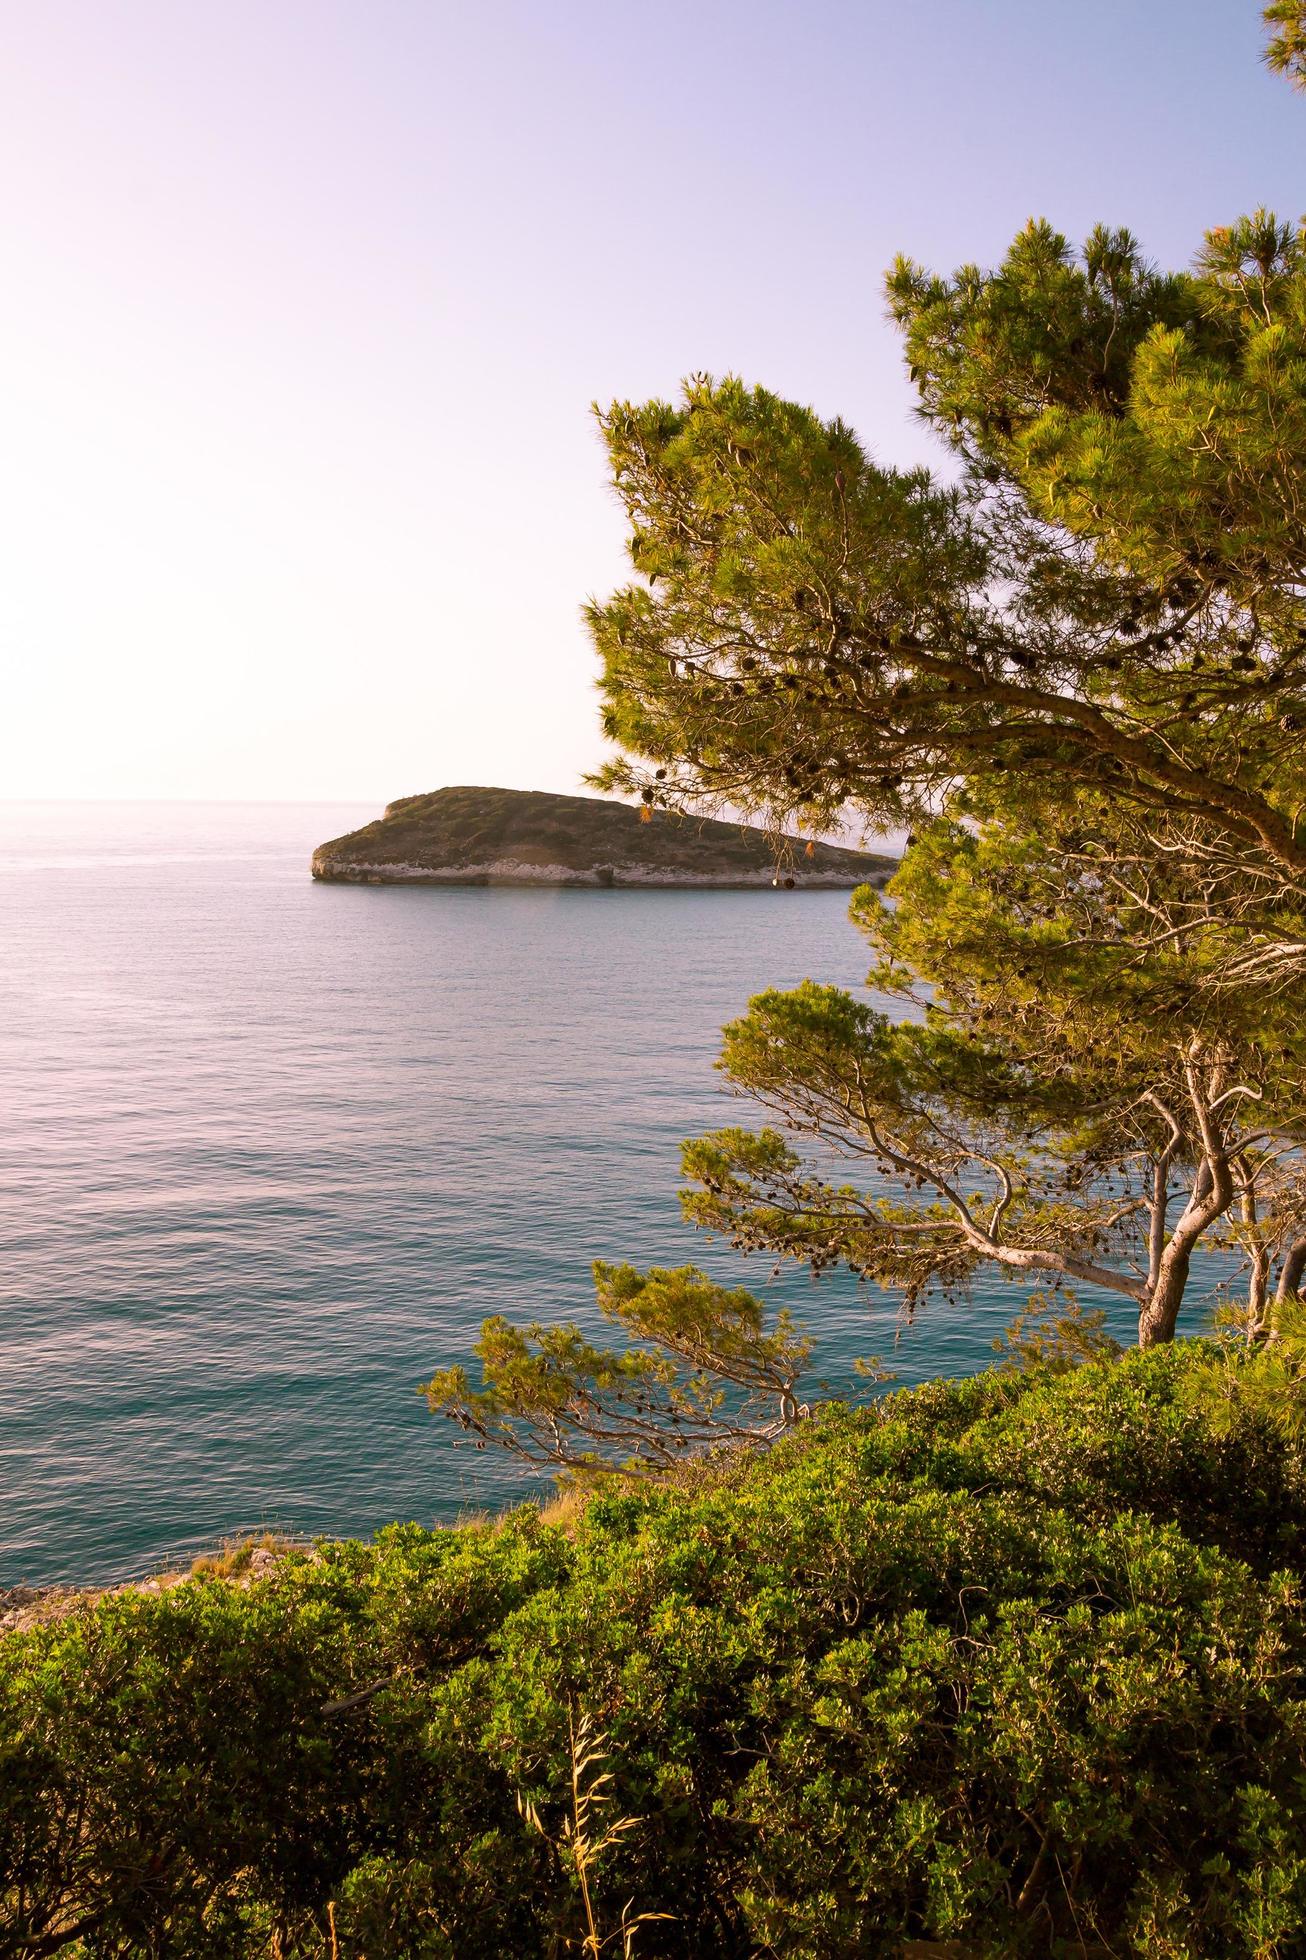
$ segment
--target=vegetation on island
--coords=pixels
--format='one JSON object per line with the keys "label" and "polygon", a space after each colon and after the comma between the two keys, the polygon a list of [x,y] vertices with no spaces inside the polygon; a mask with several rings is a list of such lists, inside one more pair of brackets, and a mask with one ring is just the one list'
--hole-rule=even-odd
{"label": "vegetation on island", "polygon": [[[1289,1960],[1306,1942],[1306,540],[1306,231],[1263,211],[1210,231],[1189,271],[1152,267],[1128,232],[1098,228],[1080,248],[1032,221],[998,267],[939,275],[901,259],[886,288],[924,414],[952,453],[947,479],[875,466],[848,427],[734,379],[692,378],[679,403],[616,404],[599,417],[630,524],[634,583],[590,611],[615,759],[597,784],[635,795],[660,841],[721,806],[759,818],[762,835],[910,830],[887,900],[864,887],[852,901],[889,1014],[820,980],[759,994],[724,1034],[723,1077],[759,1118],[685,1143],[686,1216],[736,1247],[886,1289],[910,1316],[994,1270],[1035,1291],[999,1365],[969,1381],[874,1394],[858,1407],[819,1401],[811,1335],[761,1300],[695,1269],[595,1268],[604,1337],[575,1326],[484,1324],[479,1385],[455,1366],[425,1384],[430,1404],[470,1434],[565,1475],[564,1500],[474,1527],[291,1550],[266,1577],[216,1569],[155,1595],[125,1591],[0,1639],[0,1960],[254,1953],[282,1960],[739,1956],[1137,1956],[1137,1960]],[[1304,0],[1274,0],[1266,61],[1298,86],[1306,79]],[[1219,1251],[1239,1275],[1233,1309],[1200,1341],[1194,1263]],[[1120,1351],[1096,1302],[1116,1295],[1136,1312],[1137,1346]],[[376,825],[393,843],[426,820],[416,798]]]}
{"label": "vegetation on island", "polygon": [[724,886],[819,883],[852,887],[866,880],[881,881],[894,868],[892,858],[734,823],[652,809],[652,796],[636,804],[605,798],[463,786],[405,798],[389,805],[380,820],[317,848],[312,858],[313,877],[326,881],[462,883],[525,883],[541,881],[575,885],[702,884]]}

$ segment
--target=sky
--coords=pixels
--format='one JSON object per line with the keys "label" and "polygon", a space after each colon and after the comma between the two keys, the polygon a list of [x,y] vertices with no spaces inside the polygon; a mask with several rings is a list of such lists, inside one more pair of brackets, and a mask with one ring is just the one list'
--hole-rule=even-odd
{"label": "sky", "polygon": [[884,268],[899,249],[937,269],[995,260],[1030,214],[1080,238],[1095,221],[1127,224],[1161,263],[1187,264],[1206,229],[1262,202],[1295,219],[1306,206],[1306,103],[1261,68],[1258,0],[535,0],[0,0],[0,174],[6,301],[0,316],[0,797],[386,800],[460,781],[570,791],[603,755],[582,602],[625,578],[623,529],[589,404],[674,394],[684,374],[733,372],[851,421],[880,463],[930,461],[881,294]]}

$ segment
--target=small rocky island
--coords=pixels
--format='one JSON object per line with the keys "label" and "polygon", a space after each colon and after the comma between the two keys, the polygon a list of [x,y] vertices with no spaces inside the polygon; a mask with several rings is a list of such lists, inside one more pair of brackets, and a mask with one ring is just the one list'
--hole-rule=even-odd
{"label": "small rocky island", "polygon": [[807,842],[795,837],[782,839],[779,858],[774,838],[756,827],[658,812],[644,822],[639,807],[613,800],[461,785],[398,800],[375,823],[317,847],[310,865],[314,879],[355,883],[745,888],[766,885],[835,888],[884,883],[896,867],[894,859],[815,842],[809,856]]}

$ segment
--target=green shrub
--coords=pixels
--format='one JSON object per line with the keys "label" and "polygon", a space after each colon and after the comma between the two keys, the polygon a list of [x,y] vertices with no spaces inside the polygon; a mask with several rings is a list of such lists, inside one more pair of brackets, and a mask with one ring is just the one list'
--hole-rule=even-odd
{"label": "green shrub", "polygon": [[[481,1960],[585,1951],[580,1864],[607,1952],[621,1953],[624,1912],[636,1956],[897,1956],[906,1940],[951,1941],[973,1955],[1287,1956],[1306,1950],[1306,1638],[1301,1612],[1303,1469],[1296,1442],[1246,1403],[1203,1393],[1213,1356],[1194,1344],[1050,1376],[999,1374],[902,1393],[863,1411],[834,1410],[773,1451],[682,1488],[610,1486],[563,1531],[527,1508],[495,1526],[429,1534],[411,1526],[296,1556],[245,1588],[208,1577],[155,1596],[123,1594],[0,1644],[0,1956],[260,1955]],[[577,1733],[595,1750],[583,1813],[591,1856],[577,1858]]]}

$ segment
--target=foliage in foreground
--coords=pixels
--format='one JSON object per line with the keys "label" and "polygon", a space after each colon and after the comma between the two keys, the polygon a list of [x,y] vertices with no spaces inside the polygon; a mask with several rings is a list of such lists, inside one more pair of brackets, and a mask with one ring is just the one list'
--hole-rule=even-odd
{"label": "foliage in foreground", "polygon": [[586,1473],[620,1469],[631,1475],[662,1472],[696,1454],[774,1439],[807,1415],[798,1387],[812,1347],[783,1308],[772,1316],[763,1302],[743,1288],[727,1289],[693,1267],[639,1271],[598,1261],[593,1268],[600,1311],[628,1338],[623,1348],[596,1347],[575,1323],[514,1325],[499,1315],[486,1320],[474,1351],[481,1364],[484,1386],[474,1390],[462,1365],[443,1370],[421,1387],[434,1411],[454,1421],[482,1447],[491,1440],[537,1466]]}
{"label": "foliage in foreground", "polygon": [[1209,1346],[1180,1345],[1073,1370],[932,1384],[858,1412],[834,1409],[764,1455],[676,1488],[609,1486],[567,1534],[528,1509],[493,1527],[434,1533],[397,1526],[372,1545],[333,1543],[248,1588],[199,1579],[162,1596],[122,1595],[0,1644],[0,1955],[114,1955],[548,1956],[568,1952],[817,1956],[897,1955],[904,1939],[955,1940],[970,1954],[1290,1955],[1306,1940],[1306,1622],[1306,1464],[1300,1439],[1239,1390],[1239,1364]]}

